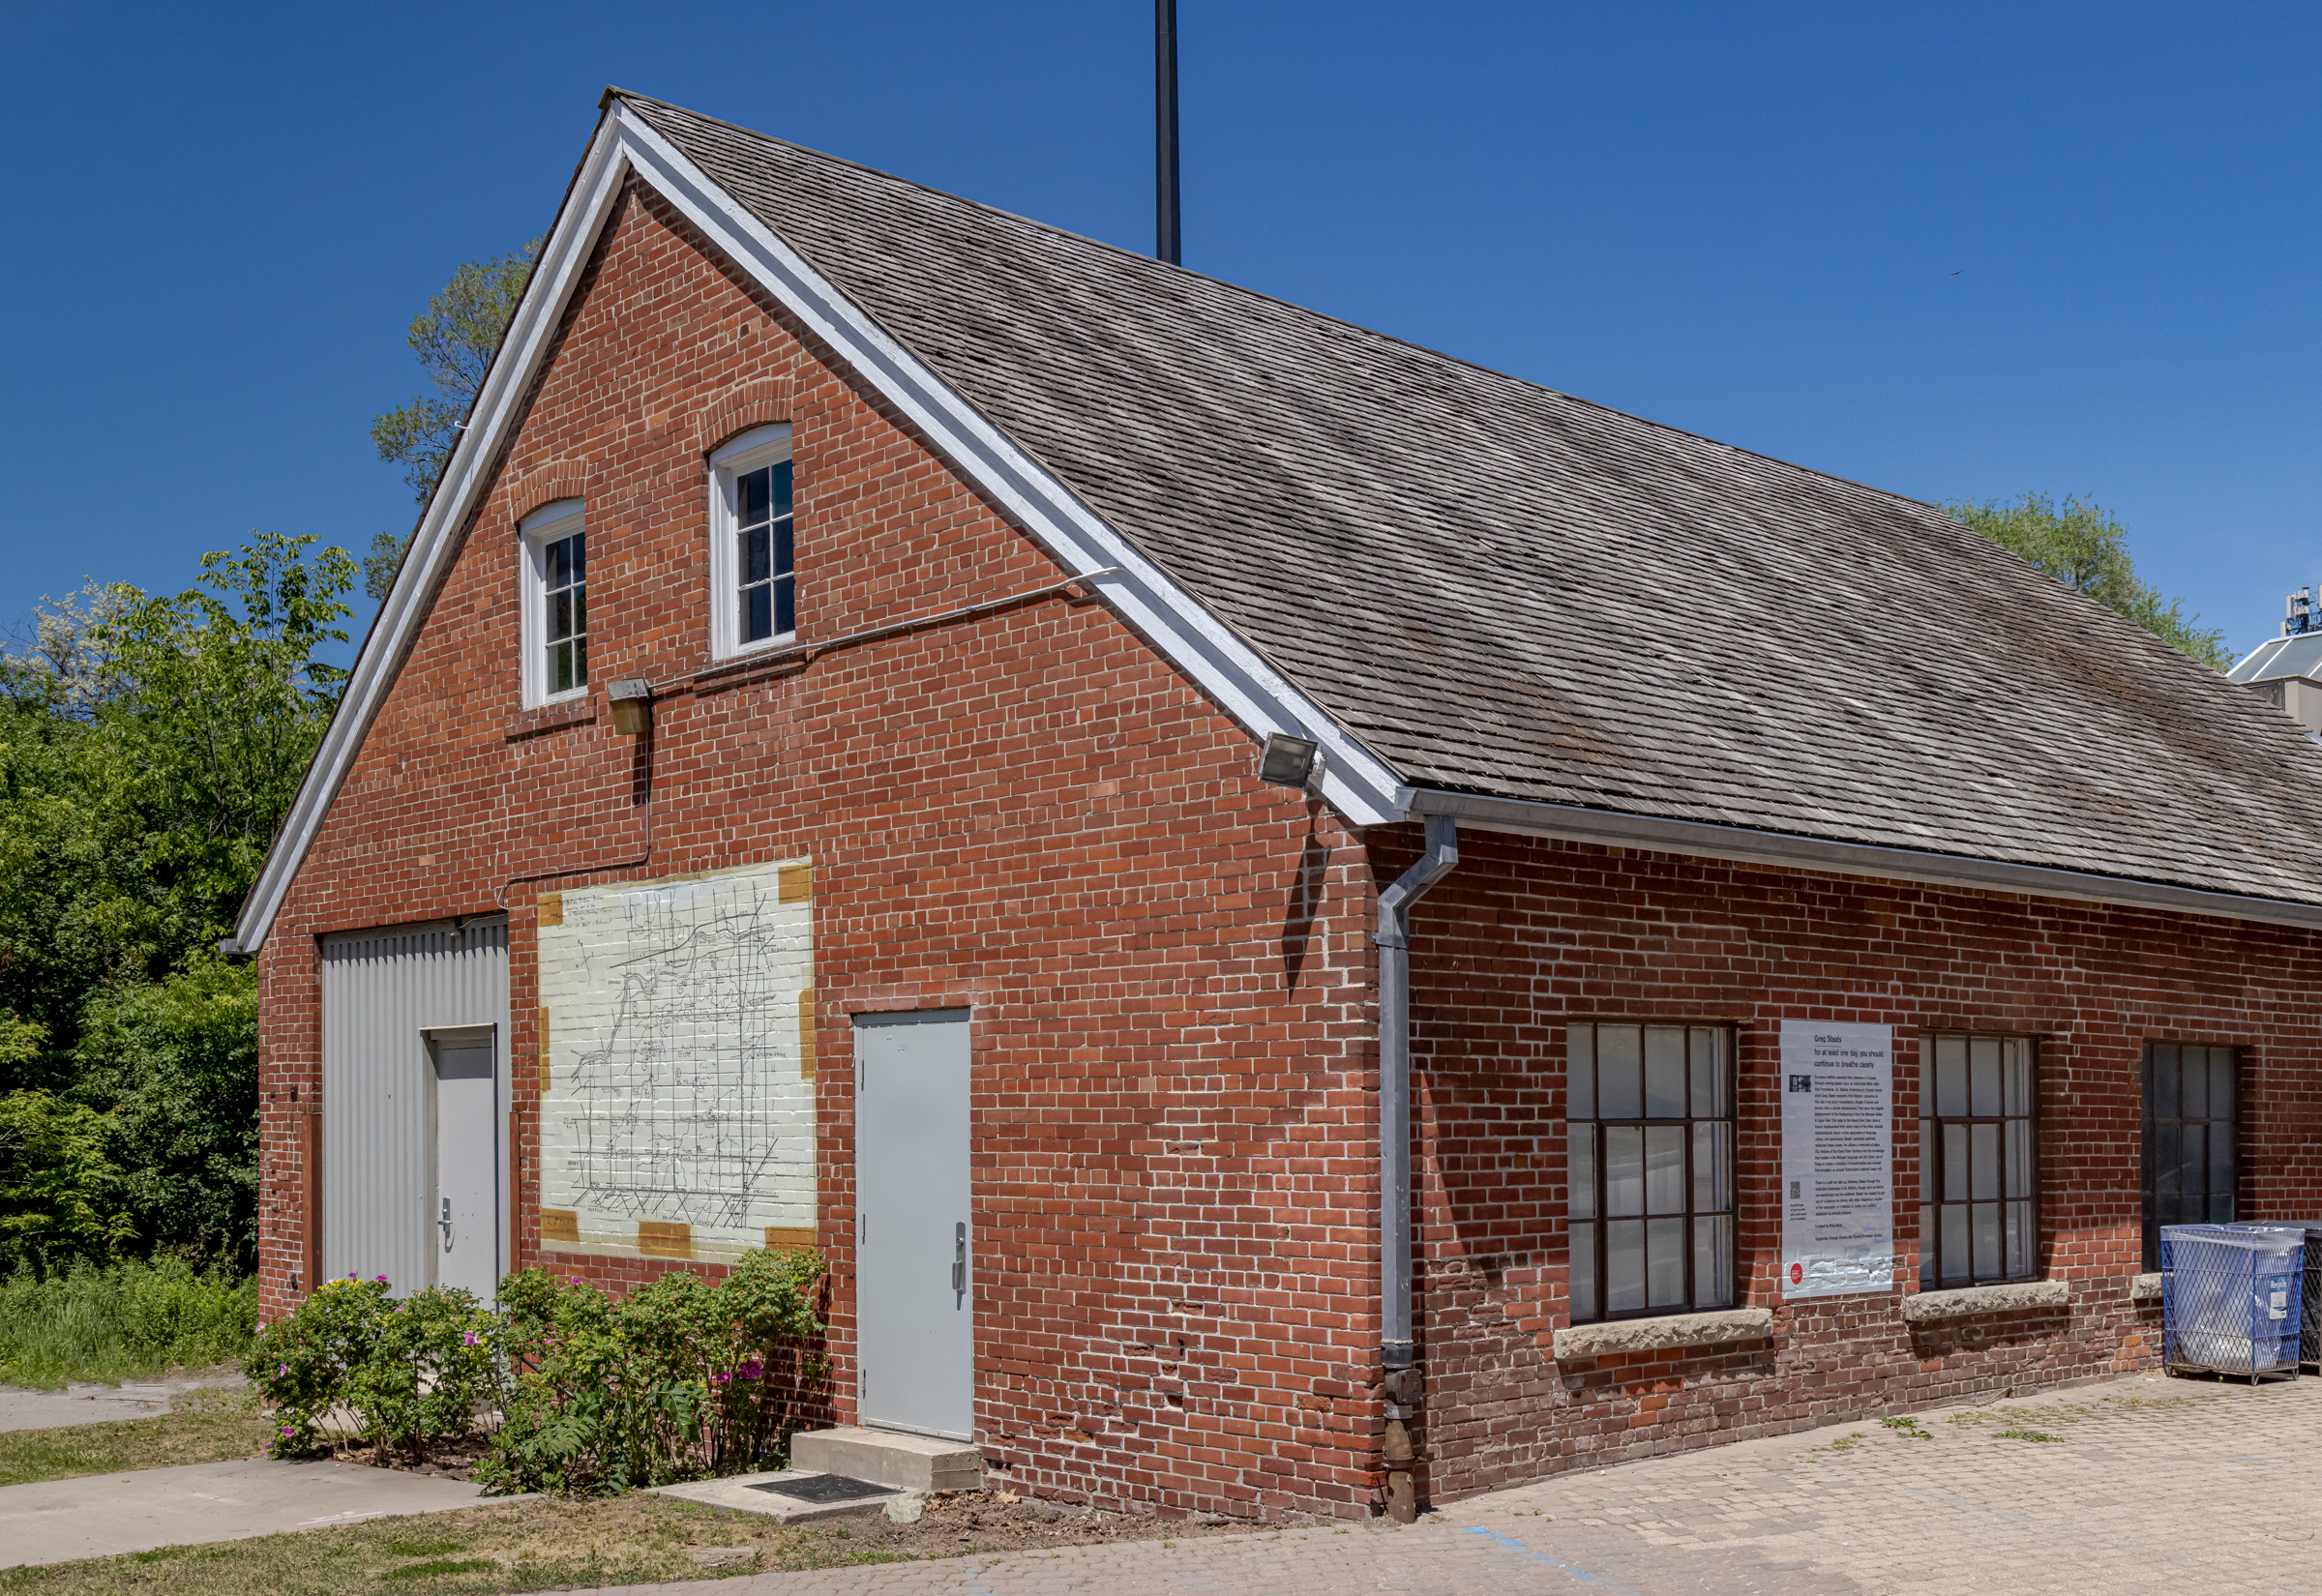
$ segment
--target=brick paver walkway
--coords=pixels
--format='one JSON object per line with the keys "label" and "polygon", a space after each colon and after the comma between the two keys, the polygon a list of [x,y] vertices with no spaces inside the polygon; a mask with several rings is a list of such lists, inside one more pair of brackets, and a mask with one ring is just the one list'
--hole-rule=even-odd
{"label": "brick paver walkway", "polygon": [[1375,1524],[881,1566],[651,1588],[716,1596],[1147,1596],[1393,1592],[1421,1596],[1585,1591],[1609,1596],[1704,1592],[1808,1596],[1861,1592],[1996,1592],[2113,1596],[2132,1592],[2322,1592],[2322,1378],[2255,1389],[2147,1376],[2022,1401],[1922,1414],[1910,1431],[1861,1423],[1570,1475],[1448,1505],[1410,1528]]}

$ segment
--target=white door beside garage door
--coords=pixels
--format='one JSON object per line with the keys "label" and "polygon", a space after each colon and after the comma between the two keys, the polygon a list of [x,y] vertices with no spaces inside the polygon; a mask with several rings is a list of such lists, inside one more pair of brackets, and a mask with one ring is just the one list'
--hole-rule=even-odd
{"label": "white door beside garage door", "polygon": [[973,1439],[973,1316],[975,1256],[970,1210],[969,1014],[965,1009],[858,1015],[854,1020],[858,1407],[862,1424],[958,1439]]}
{"label": "white door beside garage door", "polygon": [[486,1303],[494,1300],[501,1273],[497,1091],[493,1029],[438,1030],[430,1037],[434,1073],[434,1277],[436,1285],[465,1288]]}

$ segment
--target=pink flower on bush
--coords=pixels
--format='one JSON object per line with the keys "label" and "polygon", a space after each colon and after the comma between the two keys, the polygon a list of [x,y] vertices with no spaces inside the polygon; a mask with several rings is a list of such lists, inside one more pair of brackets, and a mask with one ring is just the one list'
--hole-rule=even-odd
{"label": "pink flower on bush", "polygon": [[463,1333],[462,1345],[473,1346],[481,1345],[483,1339],[476,1331],[470,1330]]}
{"label": "pink flower on bush", "polygon": [[729,1382],[733,1377],[728,1374],[721,1373],[711,1375],[713,1383],[724,1384]]}
{"label": "pink flower on bush", "polygon": [[380,1284],[388,1284],[388,1278],[383,1273],[374,1277],[375,1281]]}
{"label": "pink flower on bush", "polygon": [[286,1377],[288,1373],[286,1362],[278,1367],[278,1377]]}
{"label": "pink flower on bush", "polygon": [[294,1435],[294,1427],[289,1425],[285,1425],[282,1427],[282,1434],[286,1438]]}
{"label": "pink flower on bush", "polygon": [[760,1377],[763,1373],[763,1365],[758,1360],[752,1359],[744,1362],[738,1371],[739,1377],[753,1380]]}

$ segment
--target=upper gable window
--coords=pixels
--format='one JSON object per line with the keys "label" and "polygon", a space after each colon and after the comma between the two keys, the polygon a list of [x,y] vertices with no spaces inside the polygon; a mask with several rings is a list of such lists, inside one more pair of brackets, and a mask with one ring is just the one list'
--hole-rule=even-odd
{"label": "upper gable window", "polygon": [[720,658],[789,640],[796,629],[796,577],[794,570],[791,438],[789,424],[754,428],[711,455],[712,553],[712,652]]}
{"label": "upper gable window", "polygon": [[584,506],[578,498],[549,504],[525,518],[521,526],[521,578],[523,589],[523,700],[527,706],[552,702],[585,694],[588,678],[587,575]]}

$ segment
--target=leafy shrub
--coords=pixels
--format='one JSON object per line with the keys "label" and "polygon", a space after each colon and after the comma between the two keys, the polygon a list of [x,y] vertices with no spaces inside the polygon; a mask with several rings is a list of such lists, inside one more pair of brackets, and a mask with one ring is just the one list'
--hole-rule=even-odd
{"label": "leafy shrub", "polygon": [[45,1090],[21,1090],[0,1095],[0,1268],[17,1269],[32,1264],[61,1265],[74,1259],[107,1257],[130,1240],[134,1230],[122,1197],[122,1175],[110,1158],[115,1128],[108,1116]]}
{"label": "leafy shrub", "polygon": [[785,1426],[802,1386],[819,1378],[822,1367],[811,1348],[823,1328],[815,1311],[825,1268],[817,1254],[753,1251],[714,1286],[693,1272],[671,1272],[615,1301],[583,1283],[533,1269],[510,1276],[501,1286],[510,1376],[503,1421],[477,1477],[507,1489],[594,1493],[747,1470],[788,1440]]}
{"label": "leafy shrub", "polygon": [[467,1290],[433,1286],[396,1302],[386,1277],[347,1277],[326,1283],[286,1316],[259,1332],[245,1361],[245,1372],[276,1413],[275,1456],[301,1456],[319,1442],[326,1414],[344,1406],[382,1454],[401,1450],[415,1456],[476,1432],[480,1414],[498,1400],[500,1385],[495,1318]]}
{"label": "leafy shrub", "polygon": [[103,1266],[85,1260],[44,1275],[24,1266],[0,1283],[0,1383],[54,1388],[71,1379],[106,1380],[156,1375],[176,1368],[207,1368],[239,1360],[250,1347],[258,1306],[257,1281],[215,1268],[200,1272],[183,1258],[167,1257],[151,1263],[128,1261]]}

